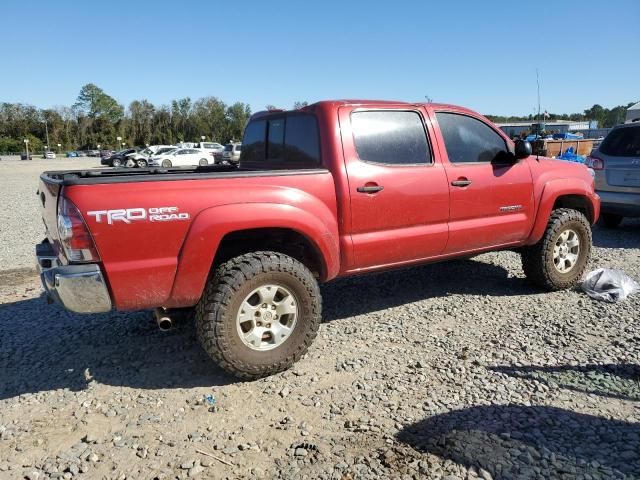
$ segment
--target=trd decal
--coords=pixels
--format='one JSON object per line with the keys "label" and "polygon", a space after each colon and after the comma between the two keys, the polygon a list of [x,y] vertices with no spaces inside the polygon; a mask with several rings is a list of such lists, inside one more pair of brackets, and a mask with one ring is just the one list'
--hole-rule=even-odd
{"label": "trd decal", "polygon": [[148,209],[142,208],[116,209],[110,210],[88,211],[86,215],[94,217],[97,223],[101,223],[105,222],[110,225],[116,222],[123,222],[127,224],[138,221],[162,222],[187,220],[190,218],[189,213],[180,213],[178,207],[153,207]]}

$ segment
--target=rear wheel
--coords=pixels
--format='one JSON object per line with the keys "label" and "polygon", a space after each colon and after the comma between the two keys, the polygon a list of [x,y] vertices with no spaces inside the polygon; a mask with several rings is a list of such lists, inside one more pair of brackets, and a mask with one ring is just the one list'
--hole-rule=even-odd
{"label": "rear wheel", "polygon": [[130,158],[126,160],[125,167],[132,168],[136,166],[136,161]]}
{"label": "rear wheel", "polygon": [[321,318],[321,299],[318,285],[313,275],[303,264],[288,256],[275,252],[255,252],[234,258],[217,268],[208,282],[195,312],[197,332],[201,344],[210,357],[226,370],[239,377],[249,379],[262,377],[285,370],[295,363],[306,352],[316,335]]}
{"label": "rear wheel", "polygon": [[601,216],[602,223],[608,228],[615,228],[619,226],[623,219],[623,216],[615,214],[610,214],[602,213]]}
{"label": "rear wheel", "polygon": [[560,290],[570,288],[578,283],[587,265],[590,255],[592,244],[592,237],[590,224],[582,212],[570,209],[559,209],[552,212],[543,238],[534,245],[522,248],[521,253],[523,270],[528,279],[537,286],[550,290]]}
{"label": "rear wheel", "polygon": [[199,160],[199,166],[207,166],[208,164],[208,163],[207,159],[203,158]]}
{"label": "rear wheel", "polygon": [[170,160],[166,159],[162,161],[162,167],[168,168],[172,167],[172,162]]}
{"label": "rear wheel", "polygon": [[112,166],[117,168],[122,166],[122,163],[120,159],[114,159],[112,162]]}
{"label": "rear wheel", "polygon": [[147,161],[143,159],[141,159],[137,161],[137,166],[140,168],[146,168],[147,166]]}

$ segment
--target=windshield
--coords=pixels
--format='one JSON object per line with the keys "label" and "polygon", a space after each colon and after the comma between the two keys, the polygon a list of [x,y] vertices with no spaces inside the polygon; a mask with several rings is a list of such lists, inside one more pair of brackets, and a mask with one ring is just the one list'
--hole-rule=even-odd
{"label": "windshield", "polygon": [[231,152],[233,149],[233,145],[229,144],[224,147],[224,151],[229,152]]}
{"label": "windshield", "polygon": [[147,149],[142,150],[140,153],[144,155],[149,155],[153,153],[149,148],[145,148]]}

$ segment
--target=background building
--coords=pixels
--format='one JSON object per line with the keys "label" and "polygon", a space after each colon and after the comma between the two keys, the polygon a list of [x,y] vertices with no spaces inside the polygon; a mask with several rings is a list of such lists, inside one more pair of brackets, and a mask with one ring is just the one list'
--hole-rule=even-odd
{"label": "background building", "polygon": [[[598,121],[555,121],[543,122],[545,132],[561,133],[574,132],[585,132],[588,130],[597,129],[598,125]],[[510,137],[521,136],[522,133],[531,133],[535,131],[538,122],[525,121],[527,122],[515,122],[497,123],[495,124]]]}
{"label": "background building", "polygon": [[640,102],[639,102],[627,109],[625,122],[637,121],[640,120]]}

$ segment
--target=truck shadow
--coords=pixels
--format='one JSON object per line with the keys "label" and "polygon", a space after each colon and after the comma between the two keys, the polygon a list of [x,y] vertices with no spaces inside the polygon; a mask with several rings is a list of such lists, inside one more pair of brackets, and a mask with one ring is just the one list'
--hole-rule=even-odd
{"label": "truck shadow", "polygon": [[337,280],[322,287],[323,301],[323,320],[329,321],[358,315],[437,297],[442,297],[454,294],[463,294],[497,296],[513,296],[533,294],[539,292],[523,278],[510,276],[511,272],[500,266],[471,259],[469,260],[455,260],[387,272]]}
{"label": "truck shadow", "polygon": [[[192,323],[180,324],[170,332],[159,332],[150,311],[118,312],[96,315],[76,315],[54,305],[48,305],[42,296],[0,305],[0,399],[15,397],[21,394],[60,389],[83,390],[93,378],[103,384],[149,389],[206,387],[230,384],[239,381],[215,365],[197,343]],[[525,295],[535,291],[522,278],[508,278],[507,270],[491,264],[472,260],[463,260],[337,281],[322,287],[324,298],[324,321],[330,321],[452,293],[465,293],[489,295]]]}
{"label": "truck shadow", "polygon": [[149,389],[202,387],[224,385],[238,381],[215,365],[197,343],[193,326],[189,324],[179,325],[171,332],[160,332],[149,311],[92,315],[76,315],[53,305],[47,305],[44,296],[0,306],[0,399],[10,398],[22,394],[59,389],[84,390],[93,377],[102,384]]}
{"label": "truck shadow", "polygon": [[640,219],[635,219],[625,218],[621,225],[614,229],[606,228],[599,224],[593,228],[593,242],[595,247],[610,248],[640,248]]}
{"label": "truck shadow", "polygon": [[588,415],[548,406],[506,406],[479,406],[434,416],[407,427],[398,433],[397,439],[419,451],[434,454],[467,467],[483,468],[495,478],[582,478],[588,474],[592,478],[636,478],[640,473],[640,451],[636,448],[640,432],[640,424]]}
{"label": "truck shadow", "polygon": [[640,365],[632,364],[613,364],[597,365],[571,366],[567,365],[557,366],[529,366],[513,367],[507,366],[487,367],[491,370],[515,377],[528,380],[535,380],[555,389],[562,388],[584,393],[624,400],[640,401]]}

